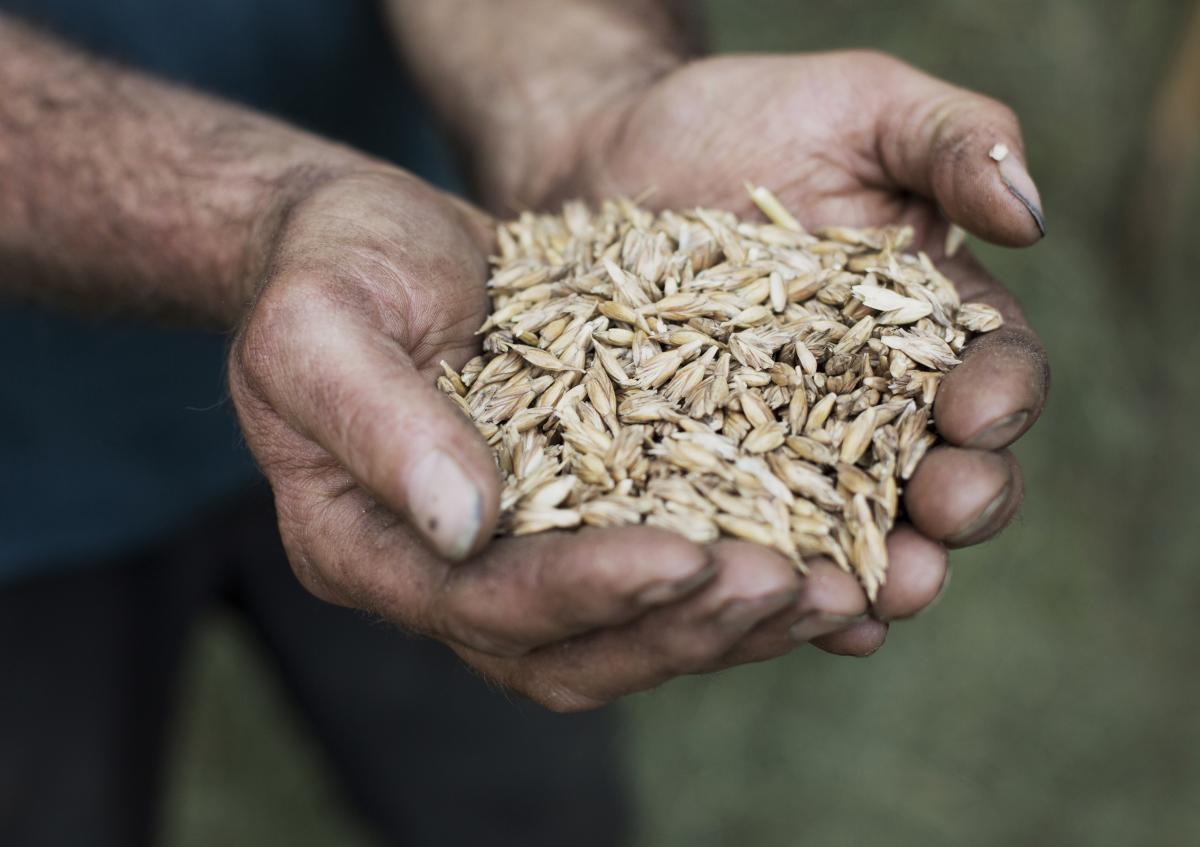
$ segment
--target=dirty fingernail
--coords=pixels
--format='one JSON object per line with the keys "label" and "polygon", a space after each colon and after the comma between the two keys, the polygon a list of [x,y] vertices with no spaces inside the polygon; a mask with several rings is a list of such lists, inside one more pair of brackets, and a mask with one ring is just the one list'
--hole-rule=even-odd
{"label": "dirty fingernail", "polygon": [[1030,418],[1030,411],[1023,410],[1000,418],[966,441],[963,446],[976,449],[994,450],[1008,445],[1022,430]]}
{"label": "dirty fingernail", "polygon": [[989,524],[998,510],[1006,503],[1010,493],[1012,484],[1011,480],[1006,483],[998,494],[984,507],[982,511],[961,530],[945,539],[946,544],[953,546],[966,544]]}
{"label": "dirty fingernail", "polygon": [[446,453],[436,450],[422,457],[410,470],[407,480],[408,507],[420,532],[430,541],[441,555],[452,560],[458,560],[467,556],[475,545],[482,523],[483,500],[479,489],[458,463]]}
{"label": "dirty fingernail", "polygon": [[789,631],[790,637],[797,642],[807,642],[821,636],[836,632],[867,620],[869,616],[865,614],[855,615],[837,615],[819,612],[814,612],[806,615],[794,624]]}
{"label": "dirty fingernail", "polygon": [[998,161],[998,167],[1001,177],[1010,193],[1021,202],[1032,218],[1042,238],[1046,235],[1046,226],[1039,193],[1033,180],[1023,164],[1014,155],[1008,154]]}

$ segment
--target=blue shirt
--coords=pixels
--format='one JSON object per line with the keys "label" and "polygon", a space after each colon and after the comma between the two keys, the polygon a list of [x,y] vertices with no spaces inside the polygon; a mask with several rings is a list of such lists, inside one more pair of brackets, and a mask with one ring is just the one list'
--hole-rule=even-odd
{"label": "blue shirt", "polygon": [[[257,474],[238,434],[224,379],[225,336],[166,330],[127,320],[74,318],[32,308],[0,308],[0,360],[6,370],[0,389],[0,579],[95,562],[150,543],[185,524],[200,509],[251,483]],[[365,0],[0,0],[0,10],[41,26],[81,46],[158,75],[237,100],[399,163],[446,187],[454,187],[448,158],[397,67],[377,3]]]}

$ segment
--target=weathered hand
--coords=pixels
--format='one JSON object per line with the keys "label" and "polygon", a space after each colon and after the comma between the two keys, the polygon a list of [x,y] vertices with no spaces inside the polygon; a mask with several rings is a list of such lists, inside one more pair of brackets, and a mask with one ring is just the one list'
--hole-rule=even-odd
{"label": "weathered hand", "polygon": [[[911,223],[920,244],[955,280],[964,299],[991,303],[1003,312],[1007,326],[972,343],[962,365],[945,379],[935,406],[936,424],[948,444],[931,452],[909,484],[905,499],[910,525],[897,528],[889,542],[892,563],[889,580],[873,610],[876,618],[824,641],[822,645],[838,651],[865,652],[881,644],[885,621],[916,614],[936,597],[946,577],[945,548],[976,544],[993,536],[1014,517],[1023,496],[1018,462],[1004,449],[1032,426],[1044,406],[1049,380],[1045,353],[1012,296],[964,251],[948,261],[943,252],[950,221],[991,242],[1013,246],[1032,245],[1045,231],[1037,191],[1026,171],[1020,132],[1013,112],[995,101],[949,86],[887,56],[865,51],[803,56],[728,56],[689,63],[607,109],[586,127],[570,178],[554,188],[555,197],[634,195],[653,188],[648,204],[666,209],[703,205],[756,214],[742,186],[747,181],[770,187],[805,225]],[[995,144],[1006,145],[1009,155],[998,163],[988,156]]]}
{"label": "weathered hand", "polygon": [[500,540],[480,552],[494,529],[499,487],[491,452],[470,424],[434,386],[441,359],[459,367],[476,352],[487,301],[483,285],[492,235],[487,217],[397,171],[372,170],[319,184],[293,207],[271,248],[268,277],[234,344],[229,366],[232,392],[246,437],[274,489],[282,538],[299,579],[325,600],[372,611],[408,629],[443,640],[485,675],[558,710],[589,708],[677,676],[772,656],[798,643],[844,628],[867,607],[854,579],[830,565],[818,565],[802,583],[788,563],[768,550],[740,542],[721,542],[704,549],[665,531],[641,527]]}

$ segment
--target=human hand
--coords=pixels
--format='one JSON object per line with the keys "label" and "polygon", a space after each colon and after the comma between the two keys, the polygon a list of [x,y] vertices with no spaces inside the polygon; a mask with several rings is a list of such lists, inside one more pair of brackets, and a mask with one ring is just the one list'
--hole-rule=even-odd
{"label": "human hand", "polygon": [[294,204],[269,246],[268,274],[232,348],[230,386],[247,440],[274,489],[283,543],[300,581],[319,598],[379,614],[403,627],[442,640],[484,675],[558,710],[586,709],[677,676],[773,656],[804,641],[843,629],[867,609],[855,579],[829,564],[817,564],[803,581],[781,557],[756,545],[725,540],[703,549],[674,534],[644,526],[499,540],[481,551],[495,528],[499,485],[491,452],[467,419],[433,386],[442,360],[460,368],[477,350],[476,331],[488,310],[484,286],[492,233],[487,217],[399,172],[377,168],[323,182]]}
{"label": "human hand", "polygon": [[[646,204],[662,208],[707,206],[754,214],[742,185],[747,181],[770,187],[805,226],[911,223],[918,243],[957,285],[963,299],[990,303],[1005,315],[1005,328],[978,338],[965,350],[964,363],[945,378],[934,408],[935,423],[947,444],[930,452],[906,488],[905,501],[909,524],[897,527],[889,539],[890,571],[869,621],[818,643],[837,652],[869,653],[883,642],[887,621],[914,615],[936,598],[947,576],[945,548],[978,544],[999,532],[1017,514],[1023,494],[1020,466],[1006,448],[1032,426],[1044,406],[1050,377],[1044,352],[1013,297],[964,251],[949,259],[944,252],[950,221],[993,243],[1018,247],[1035,243],[1045,231],[1038,193],[1025,168],[1021,135],[1014,114],[1002,104],[942,83],[890,57],[868,51],[799,56],[732,56],[693,61],[616,101],[582,125],[567,176],[540,199],[549,206],[563,197],[633,195],[654,189]],[[998,163],[988,155],[996,144],[1006,145],[1009,154]]]}

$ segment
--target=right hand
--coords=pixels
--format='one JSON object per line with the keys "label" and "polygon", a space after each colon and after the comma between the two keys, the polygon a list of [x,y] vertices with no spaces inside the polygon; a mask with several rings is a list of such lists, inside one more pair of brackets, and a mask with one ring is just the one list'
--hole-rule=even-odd
{"label": "right hand", "polygon": [[[399,172],[379,168],[321,183],[295,204],[269,245],[269,272],[234,344],[230,359],[230,386],[247,441],[273,487],[283,541],[296,574],[308,589],[325,600],[374,612],[402,627],[442,640],[481,673],[556,710],[588,709],[679,676],[777,656],[811,639],[843,630],[868,609],[856,579],[825,562],[814,562],[807,577],[771,549],[725,540],[704,548],[666,531],[643,527],[547,534],[499,540],[480,552],[495,530],[499,485],[492,453],[471,424],[434,386],[441,359],[459,368],[478,351],[475,332],[487,312],[485,282],[493,232],[487,216]],[[888,590],[907,596],[903,551],[895,559]],[[839,643],[842,653],[871,650],[879,640]]]}

